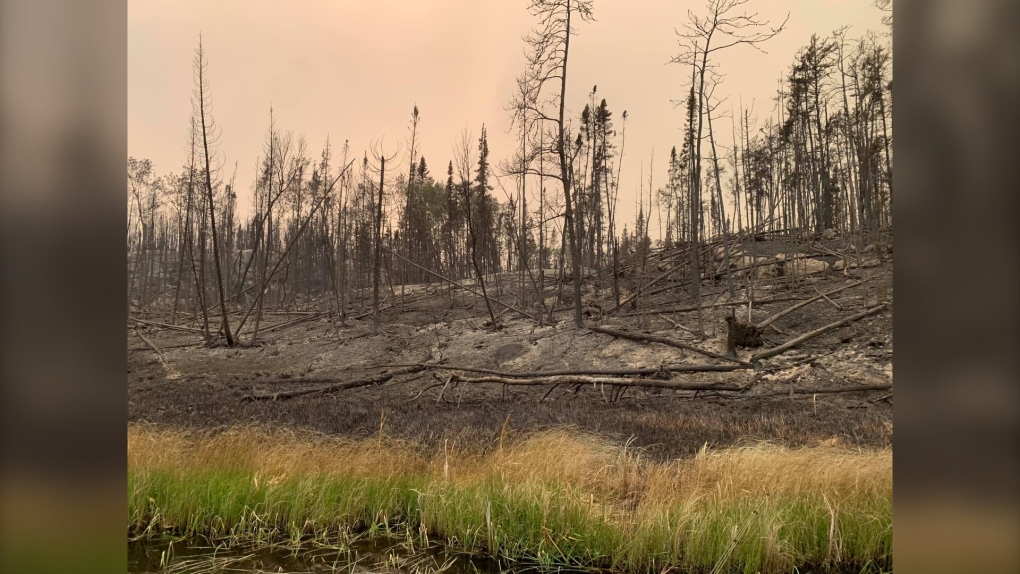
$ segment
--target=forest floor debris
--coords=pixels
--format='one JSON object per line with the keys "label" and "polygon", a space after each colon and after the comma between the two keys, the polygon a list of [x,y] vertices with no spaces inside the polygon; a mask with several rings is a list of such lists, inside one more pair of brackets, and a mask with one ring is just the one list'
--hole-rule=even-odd
{"label": "forest floor debris", "polygon": [[[218,428],[247,422],[308,429],[357,439],[377,434],[384,419],[386,434],[434,445],[449,441],[491,448],[505,424],[517,431],[573,426],[648,448],[649,454],[666,458],[694,455],[702,446],[725,447],[762,439],[792,446],[816,444],[835,439],[848,445],[883,448],[892,445],[892,260],[877,264],[823,269],[755,282],[749,318],[744,281],[739,279],[736,300],[730,300],[725,278],[707,279],[701,289],[706,338],[699,340],[694,302],[683,291],[678,270],[675,288],[641,296],[637,312],[588,317],[586,326],[676,340],[676,347],[615,337],[589,328],[574,330],[571,309],[557,310],[555,326],[507,313],[500,330],[487,327],[483,302],[477,296],[436,284],[414,287],[402,306],[398,295],[383,312],[382,332],[373,334],[371,316],[355,305],[345,326],[324,309],[279,309],[266,319],[260,344],[252,347],[205,347],[191,329],[169,327],[159,320],[133,321],[128,327],[128,420],[195,428]],[[498,375],[581,375],[641,369],[626,376],[668,379],[680,388],[624,387],[551,381],[549,385],[499,384]],[[732,312],[740,321],[760,324],[793,305],[812,299],[816,301],[775,319],[765,331],[763,348],[737,350],[737,362],[718,360],[677,347],[693,347],[720,356],[727,354],[726,318]],[[857,315],[861,316],[751,365],[752,358],[818,329]],[[598,290],[603,309],[613,309],[612,288]],[[782,252],[782,247],[756,241],[755,253]],[[621,281],[632,294],[640,285],[634,276]],[[511,302],[514,288],[504,286],[504,301]],[[874,390],[857,392],[834,392],[858,387]],[[698,370],[696,365],[715,365],[723,368]],[[489,378],[493,384],[469,383]],[[457,366],[481,371],[456,371]]]}

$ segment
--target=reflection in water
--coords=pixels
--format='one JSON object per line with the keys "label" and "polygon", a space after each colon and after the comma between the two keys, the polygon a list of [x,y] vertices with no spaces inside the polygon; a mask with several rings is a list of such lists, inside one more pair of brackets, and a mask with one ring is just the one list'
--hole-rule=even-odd
{"label": "reflection in water", "polygon": [[261,545],[257,548],[249,545],[217,545],[200,540],[185,540],[166,537],[128,541],[128,573],[133,574],[204,574],[217,572],[228,573],[332,573],[357,574],[380,573],[441,574],[492,574],[533,572],[539,570],[538,566],[458,553],[440,545],[434,545],[427,548],[413,547],[402,540],[376,537],[371,539],[364,538],[342,546],[329,546],[320,541],[306,542],[296,547],[290,544]]}

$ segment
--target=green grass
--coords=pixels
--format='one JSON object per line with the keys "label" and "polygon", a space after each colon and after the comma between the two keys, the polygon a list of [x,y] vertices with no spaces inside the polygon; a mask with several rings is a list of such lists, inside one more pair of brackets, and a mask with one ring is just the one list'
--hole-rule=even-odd
{"label": "green grass", "polygon": [[462,551],[528,561],[542,566],[658,573],[672,567],[684,572],[709,572],[880,571],[891,567],[892,529],[891,451],[855,452],[829,446],[791,450],[768,445],[701,453],[694,459],[664,463],[646,461],[635,451],[564,430],[525,437],[492,454],[478,455],[454,449],[428,456],[412,445],[374,440],[352,442],[315,435],[247,428],[212,434],[133,426],[129,428],[128,529],[132,537],[165,533],[257,544],[301,544],[310,538],[343,541],[356,533],[403,538],[411,549],[439,542]]}

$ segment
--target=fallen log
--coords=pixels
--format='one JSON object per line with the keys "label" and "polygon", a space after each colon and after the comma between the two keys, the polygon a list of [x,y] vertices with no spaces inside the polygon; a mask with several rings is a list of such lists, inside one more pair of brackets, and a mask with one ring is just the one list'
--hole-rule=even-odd
{"label": "fallen log", "polygon": [[201,329],[170,324],[140,319],[133,317],[129,317],[129,320],[137,323],[169,329],[187,332],[193,332],[202,333]]}
{"label": "fallen log", "polygon": [[486,368],[431,364],[407,364],[405,365],[384,365],[388,368],[420,367],[432,370],[458,371],[479,373],[510,378],[527,378],[557,376],[631,376],[654,375],[663,373],[702,372],[728,372],[750,368],[751,364],[741,365],[681,364],[667,364],[657,367],[625,368],[617,369],[587,369],[551,371],[517,372],[500,371]]}
{"label": "fallen log", "polygon": [[749,395],[749,397],[780,396],[794,394],[828,394],[867,391],[893,389],[893,383],[877,383],[875,384],[861,385],[850,387],[820,388],[793,388],[786,390],[771,391]]}
{"label": "fallen log", "polygon": [[652,335],[639,334],[598,326],[590,326],[589,329],[593,331],[617,337],[646,342],[654,342],[686,350],[717,359],[736,363],[745,367],[750,367],[751,363],[735,358],[698,348],[669,338]]}
{"label": "fallen log", "polygon": [[816,241],[813,241],[808,248],[818,251],[824,254],[834,256],[840,259],[846,260],[846,255],[842,254],[830,249],[825,247]]}
{"label": "fallen log", "polygon": [[288,327],[300,323],[320,319],[327,314],[323,312],[319,312],[314,314],[303,316],[298,318],[273,325],[261,330],[263,334]]}
{"label": "fallen log", "polygon": [[[185,344],[168,345],[161,348],[165,349],[175,349],[179,348],[200,347],[204,346],[204,342],[198,341],[200,342],[184,343]],[[151,346],[145,346],[141,347],[128,347],[127,350],[129,352],[144,351],[148,350],[152,348]]]}
{"label": "fallen log", "polygon": [[[616,314],[616,317],[630,317],[669,312],[675,313],[686,312],[692,312],[697,310],[698,306],[689,306],[685,307],[661,308],[649,309],[644,311],[623,313]],[[760,305],[780,302],[797,301],[803,301],[804,297],[781,297],[779,298],[774,298],[750,301],[754,305]],[[736,306],[746,306],[749,300],[738,300],[736,301],[727,301],[711,304],[705,304],[700,307],[704,310],[717,307]]]}
{"label": "fallen log", "polygon": [[678,322],[675,321],[661,313],[658,313],[657,316],[662,319],[673,325],[674,329],[681,329],[695,336],[697,335],[694,331]]}
{"label": "fallen log", "polygon": [[156,353],[159,362],[163,368],[167,375],[167,380],[175,380],[180,378],[180,374],[169,365],[163,353],[154,343],[144,336],[136,326],[134,329],[135,334],[150,348]]}
{"label": "fallen log", "polygon": [[164,356],[161,350],[140,332],[136,326],[134,332],[149,348],[155,352],[159,360],[163,367],[169,370],[169,366],[167,364]]}
{"label": "fallen log", "polygon": [[[634,387],[662,388],[675,390],[696,391],[709,391],[739,393],[738,395],[720,395],[730,397],[751,398],[800,394],[828,394],[885,390],[892,389],[892,383],[884,383],[833,388],[795,388],[784,390],[750,394],[745,393],[755,382],[740,386],[720,382],[708,383],[694,383],[648,378],[589,377],[583,376],[553,376],[522,379],[494,376],[488,376],[472,378],[454,376],[449,381],[467,384],[492,384],[526,386],[549,386],[550,390],[545,393],[539,402],[544,401],[555,388],[564,385],[575,385],[579,388],[588,385],[595,387],[609,386],[624,389]],[[440,385],[432,385],[430,389]]]}
{"label": "fallen log", "polygon": [[804,342],[827,332],[862,318],[879,312],[885,309],[887,305],[885,302],[876,306],[841,320],[831,323],[813,331],[807,333],[775,348],[770,349],[754,355],[750,358],[750,362],[754,363],[763,359],[777,355],[799,345]]}
{"label": "fallen log", "polygon": [[838,311],[844,311],[843,307],[831,299],[824,293],[822,293],[815,285],[814,290],[817,292],[829,303],[835,307]]}
{"label": "fallen log", "polygon": [[861,284],[869,279],[855,282],[833,290],[823,293],[782,310],[762,321],[755,326],[760,329],[764,328],[782,317],[799,309],[824,298],[828,299],[828,296]]}
{"label": "fallen log", "polygon": [[708,390],[741,391],[743,387],[716,382],[712,383],[695,383],[649,378],[628,378],[606,377],[572,376],[551,376],[531,378],[514,378],[494,376],[488,376],[473,378],[467,378],[454,376],[453,380],[467,384],[497,384],[527,386],[560,385],[577,385],[637,387],[653,387],[680,390]]}
{"label": "fallen log", "polygon": [[398,375],[417,373],[423,371],[423,367],[413,366],[384,372],[374,376],[345,382],[339,382],[315,388],[273,392],[254,392],[242,398],[246,400],[282,400],[306,395],[332,392],[383,383]]}
{"label": "fallen log", "polygon": [[869,400],[868,402],[872,403],[876,403],[879,401],[883,401],[890,402],[891,399],[893,395],[892,393],[888,393],[880,396],[874,399]]}

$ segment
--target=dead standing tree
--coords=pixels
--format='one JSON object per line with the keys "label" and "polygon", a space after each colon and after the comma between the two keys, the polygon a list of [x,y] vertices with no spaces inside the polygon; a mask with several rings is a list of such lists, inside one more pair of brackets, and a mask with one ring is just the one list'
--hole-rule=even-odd
{"label": "dead standing tree", "polygon": [[[185,256],[186,252],[190,256],[191,266],[194,273],[194,255],[192,246],[193,228],[192,224],[194,176],[195,170],[195,143],[196,139],[194,119],[193,115],[190,119],[189,134],[189,162],[187,168],[187,184],[183,180],[178,183],[184,194],[185,214],[179,234],[179,262],[171,316],[171,324],[177,324],[178,306],[181,296],[181,290]],[[201,312],[206,313],[205,308],[203,304]],[[200,289],[196,293],[201,294]]]}
{"label": "dead standing tree", "polygon": [[[145,261],[145,254],[151,227],[146,218],[143,205],[142,188],[147,188],[149,192],[146,197],[152,194],[153,167],[151,161],[147,159],[140,160],[130,157],[128,161],[128,170],[127,175],[131,198],[135,201],[139,226],[136,250],[134,257],[133,267],[129,274],[128,291],[128,303],[132,300],[136,279],[140,275],[139,266]],[[144,294],[139,303],[144,307]],[[148,203],[147,199],[144,203]]]}
{"label": "dead standing tree", "polygon": [[[490,324],[493,328],[497,328],[497,320],[487,293],[483,274],[478,259],[478,249],[476,223],[472,210],[476,213],[480,210],[484,196],[488,191],[488,149],[485,129],[483,125],[478,147],[479,151],[478,170],[475,180],[478,185],[477,190],[473,189],[470,180],[470,166],[472,162],[470,151],[470,138],[466,129],[462,132],[460,140],[454,150],[455,158],[457,162],[460,180],[459,189],[460,189],[469,241],[470,259],[487,309],[490,316]],[[472,207],[472,195],[478,195],[478,200]]]}
{"label": "dead standing tree", "polygon": [[215,124],[210,114],[211,106],[209,99],[209,86],[207,74],[207,63],[200,35],[199,44],[194,59],[195,89],[193,103],[194,109],[198,112],[200,133],[202,141],[204,166],[203,171],[203,176],[208,202],[213,252],[222,322],[222,329],[228,346],[234,346],[234,340],[230,329],[227,309],[225,304],[224,285],[222,275],[215,215],[216,211],[214,202],[213,185],[213,173],[211,168],[210,147],[210,139],[215,145]]}
{"label": "dead standing tree", "polygon": [[[517,92],[508,109],[511,113],[511,131],[516,124],[520,131],[520,146],[519,155],[510,157],[501,163],[501,172],[517,179],[517,204],[519,208],[515,238],[518,261],[519,289],[520,306],[527,309],[526,278],[533,284],[538,307],[542,310],[538,315],[539,326],[543,324],[546,311],[544,292],[544,264],[543,260],[544,246],[544,194],[540,184],[537,230],[539,234],[537,245],[538,249],[534,259],[539,268],[539,278],[537,282],[532,270],[528,255],[529,229],[529,215],[527,209],[527,176],[534,171],[528,169],[535,158],[529,155],[528,148],[529,138],[538,137],[540,149],[542,142],[541,124],[536,131],[536,122],[528,123],[528,107],[526,103],[529,88],[523,76],[517,79]],[[506,192],[501,180],[496,176],[497,181],[507,197],[509,204],[514,204],[514,200]],[[539,153],[539,176],[541,185],[542,160]]]}
{"label": "dead standing tree", "polygon": [[[518,178],[518,202],[520,210],[519,214],[518,237],[518,253],[520,305],[525,308],[527,307],[525,284],[525,269],[530,274],[526,250],[528,237],[527,226],[528,219],[527,208],[526,186],[528,161],[527,156],[527,142],[529,135],[529,127],[526,107],[524,103],[527,86],[518,80],[518,95],[515,99],[510,130],[512,130],[516,122],[520,128],[520,157],[508,160],[519,169]],[[540,291],[537,295],[540,305],[544,307],[544,299]],[[503,171],[511,175],[515,171],[504,166]],[[541,323],[543,314],[539,313],[539,318]]]}
{"label": "dead standing tree", "polygon": [[[351,195],[352,181],[351,172],[346,172],[341,179],[339,195],[335,217],[337,228],[333,250],[334,254],[334,265],[338,268],[337,281],[334,290],[337,300],[339,320],[341,325],[346,324],[347,292],[348,287],[347,268],[347,253],[349,241],[348,208],[349,196]],[[345,140],[342,152],[342,164],[347,166],[349,154],[349,142]],[[336,254],[339,254],[339,262],[336,261]]]}
{"label": "dead standing tree", "polygon": [[[725,206],[722,192],[721,173],[712,124],[712,113],[717,106],[710,105],[712,94],[719,83],[721,79],[713,79],[712,90],[708,93],[707,120],[711,152],[712,170],[716,185],[716,200],[718,208],[719,225],[723,236],[723,249],[725,272],[727,284],[731,299],[736,299],[735,287],[732,276],[730,254],[730,239],[729,222],[726,216]],[[739,212],[739,202],[735,202],[735,211]]]}
{"label": "dead standing tree", "polygon": [[620,271],[619,260],[619,243],[616,233],[616,210],[619,194],[619,184],[625,145],[626,122],[629,114],[625,109],[622,114],[621,139],[620,153],[617,165],[617,171],[611,189],[607,180],[607,192],[612,194],[607,203],[607,211],[609,227],[609,236],[612,243],[613,271],[613,285],[614,301],[617,308],[621,307],[619,280]]}
{"label": "dead standing tree", "polygon": [[254,258],[258,250],[260,241],[265,244],[260,270],[260,282],[261,288],[257,298],[257,305],[253,331],[251,337],[252,343],[256,339],[261,321],[264,300],[268,294],[269,285],[267,279],[272,233],[272,211],[276,198],[272,194],[272,187],[274,176],[274,162],[278,160],[273,156],[278,146],[272,108],[270,108],[270,123],[268,141],[269,149],[267,153],[265,203],[265,209],[264,216],[258,220],[256,240],[252,250],[252,258]]}
{"label": "dead standing tree", "polygon": [[[419,110],[415,103],[411,118],[411,136],[408,149],[409,161],[409,171],[406,186],[404,214],[403,215],[401,229],[404,257],[412,258],[410,240],[411,235],[409,222],[414,199],[414,187],[416,160],[415,156],[417,150],[416,143],[417,129],[419,121]],[[408,277],[408,273],[405,267],[401,262],[401,306],[405,298],[405,287]]]}
{"label": "dead standing tree", "polygon": [[[548,149],[533,144],[531,156],[555,155],[559,165],[559,174],[551,175],[561,181],[565,202],[565,230],[570,247],[573,276],[574,322],[577,328],[583,327],[581,303],[580,237],[578,237],[571,188],[572,161],[568,161],[565,116],[565,104],[570,36],[576,33],[572,27],[578,17],[583,23],[592,21],[593,0],[530,0],[528,11],[539,20],[539,26],[524,38],[527,48],[527,70],[518,81],[521,87],[519,98],[508,107],[518,114],[526,114],[538,123],[538,131],[543,132],[546,122],[554,125],[554,148]],[[543,90],[558,80],[558,89],[552,95],[544,95]],[[547,110],[552,105],[558,110],[555,116],[550,116]],[[523,168],[528,173],[546,175],[527,168]],[[531,165],[530,161],[521,165]]]}
{"label": "dead standing tree", "polygon": [[[287,258],[294,246],[298,243],[307,227],[321,208],[326,205],[326,201],[330,196],[337,182],[342,179],[355,161],[351,160],[324,189],[322,195],[314,202],[309,211],[298,224],[293,236],[277,259],[275,263],[265,276],[262,282],[262,286],[255,301],[251,304],[238,326],[239,333],[246,321],[260,304],[268,290],[268,286],[275,276],[281,265]],[[252,335],[249,345],[254,345],[257,334],[257,329]]]}
{"label": "dead standing tree", "polygon": [[[255,240],[246,266],[242,276],[241,287],[252,263],[261,248],[262,254],[256,280],[259,286],[255,302],[239,324],[237,328],[239,332],[253,310],[256,315],[250,339],[251,344],[257,338],[264,302],[268,299],[271,285],[270,262],[275,238],[273,213],[276,205],[299,179],[300,167],[291,154],[291,134],[282,135],[276,130],[273,109],[270,107],[270,120],[265,162],[257,179],[264,183],[264,189],[259,193],[261,187],[257,182],[256,190]],[[275,224],[280,228],[282,221],[282,215]],[[273,186],[276,182],[275,192]]]}
{"label": "dead standing tree", "polygon": [[[779,34],[784,28],[789,17],[777,28],[772,28],[755,13],[735,12],[750,0],[708,0],[706,7],[707,16],[698,16],[688,10],[689,22],[684,26],[685,32],[675,31],[680,38],[681,53],[671,58],[670,62],[691,66],[694,74],[691,81],[698,83],[695,95],[697,104],[696,129],[697,135],[694,139],[692,162],[693,166],[690,208],[691,214],[692,296],[697,301],[700,297],[700,274],[698,222],[701,208],[702,162],[702,146],[705,111],[705,80],[707,68],[714,65],[709,60],[710,55],[734,46],[747,45],[761,51],[760,44]],[[690,127],[693,133],[695,121]]]}
{"label": "dead standing tree", "polygon": [[385,156],[381,142],[373,152],[373,157],[379,164],[379,182],[378,199],[374,203],[374,222],[373,237],[374,245],[373,268],[373,326],[374,332],[378,333],[380,329],[379,298],[379,293],[381,265],[382,230],[385,174],[387,160],[391,162],[400,154],[399,148],[389,157]]}

